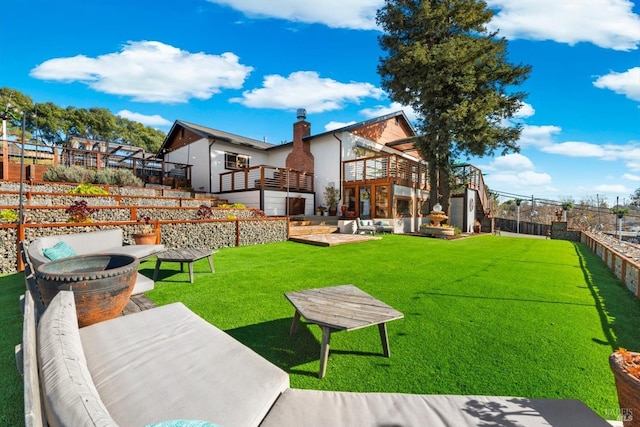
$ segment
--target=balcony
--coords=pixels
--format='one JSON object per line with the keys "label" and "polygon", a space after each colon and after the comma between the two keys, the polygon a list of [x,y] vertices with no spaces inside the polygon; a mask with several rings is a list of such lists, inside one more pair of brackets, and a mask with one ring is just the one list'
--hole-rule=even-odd
{"label": "balcony", "polygon": [[414,161],[395,155],[386,155],[353,160],[343,162],[343,177],[345,183],[366,182],[386,182],[418,189],[426,190],[428,185],[427,174],[428,170],[426,164]]}
{"label": "balcony", "polygon": [[313,192],[313,174],[302,172],[287,168],[281,168],[261,165],[239,170],[235,170],[220,174],[220,192],[231,192],[249,190],[267,190],[286,191]]}

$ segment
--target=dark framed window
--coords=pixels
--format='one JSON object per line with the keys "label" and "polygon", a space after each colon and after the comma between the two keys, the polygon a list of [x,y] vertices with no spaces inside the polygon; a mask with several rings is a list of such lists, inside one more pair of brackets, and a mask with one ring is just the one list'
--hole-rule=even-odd
{"label": "dark framed window", "polygon": [[249,167],[249,163],[250,157],[246,155],[243,155],[235,153],[225,153],[225,169],[244,169]]}
{"label": "dark framed window", "polygon": [[411,216],[412,212],[412,202],[411,198],[398,197],[397,199],[396,197],[396,215],[401,216]]}

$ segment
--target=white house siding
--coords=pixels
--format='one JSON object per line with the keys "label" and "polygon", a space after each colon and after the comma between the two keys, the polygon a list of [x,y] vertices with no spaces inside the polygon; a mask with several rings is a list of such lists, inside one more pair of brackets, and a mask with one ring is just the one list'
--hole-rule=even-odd
{"label": "white house siding", "polygon": [[328,134],[321,137],[313,139],[310,149],[315,161],[314,182],[314,187],[316,195],[316,206],[325,206],[324,191],[325,187],[332,185],[340,190],[340,196],[342,191],[341,184],[341,162],[340,141],[331,134]]}
{"label": "white house siding", "polygon": [[[229,203],[240,203],[244,204],[248,208],[261,209],[260,200],[260,190],[254,190],[252,191],[244,191],[230,194],[231,197],[225,197]],[[267,215],[271,215],[268,212]]]}
{"label": "white house siding", "polygon": [[[286,200],[287,192],[264,190],[264,211],[267,216],[284,216],[287,214],[286,209]],[[300,197],[305,199],[305,215],[314,215],[313,196],[312,194],[289,193],[289,197]]]}

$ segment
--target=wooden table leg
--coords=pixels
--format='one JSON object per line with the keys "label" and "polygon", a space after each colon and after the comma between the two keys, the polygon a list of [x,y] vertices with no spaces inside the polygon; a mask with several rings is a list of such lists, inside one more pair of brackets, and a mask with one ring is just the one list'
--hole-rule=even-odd
{"label": "wooden table leg", "polygon": [[212,257],[212,255],[211,254],[208,258],[211,271],[211,272],[215,272],[214,265]]}
{"label": "wooden table leg", "polygon": [[188,265],[190,281],[190,283],[193,283],[193,262],[189,262]]}
{"label": "wooden table leg", "polygon": [[390,357],[390,350],[387,331],[386,323],[382,323],[378,325],[384,354],[385,357]]}
{"label": "wooden table leg", "polygon": [[296,310],[290,329],[290,335],[294,335],[297,331],[297,327],[301,316],[299,312]]}
{"label": "wooden table leg", "polygon": [[321,348],[320,361],[319,378],[324,378],[326,372],[326,368],[329,352],[330,347],[330,343],[331,329],[326,326],[322,326],[322,343]]}
{"label": "wooden table leg", "polygon": [[153,279],[151,280],[156,281],[159,270],[159,269],[161,262],[159,259],[156,259],[155,270],[154,269]]}

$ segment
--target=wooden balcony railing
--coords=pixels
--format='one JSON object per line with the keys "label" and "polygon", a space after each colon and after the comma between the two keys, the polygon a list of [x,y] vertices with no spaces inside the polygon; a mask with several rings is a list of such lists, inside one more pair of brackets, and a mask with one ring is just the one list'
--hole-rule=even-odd
{"label": "wooden balcony railing", "polygon": [[259,189],[264,189],[288,191],[313,192],[313,175],[308,173],[302,172],[287,168],[280,168],[272,166],[265,166],[261,165],[239,170],[232,171],[220,174],[220,192],[228,192]]}
{"label": "wooden balcony railing", "polygon": [[427,189],[427,165],[422,163],[406,159],[396,155],[386,155],[353,160],[343,162],[343,176],[345,182],[363,182],[383,180],[389,181],[393,184],[397,184],[414,188]]}

